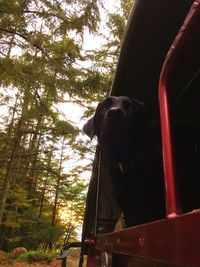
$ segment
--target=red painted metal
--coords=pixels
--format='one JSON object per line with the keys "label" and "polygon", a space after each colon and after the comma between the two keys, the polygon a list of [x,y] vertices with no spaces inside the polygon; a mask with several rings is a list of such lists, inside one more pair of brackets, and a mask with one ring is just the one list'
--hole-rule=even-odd
{"label": "red painted metal", "polygon": [[88,253],[87,260],[87,267],[101,267],[101,259],[100,252],[98,250],[94,249],[90,249]]}
{"label": "red painted metal", "polygon": [[170,68],[173,63],[173,60],[179,47],[183,40],[185,35],[187,34],[187,31],[190,27],[190,25],[195,17],[194,15],[198,12],[200,12],[200,1],[198,0],[193,4],[187,17],[179,33],[170,49],[168,53],[161,73],[159,87],[159,93],[160,113],[161,121],[162,143],[163,152],[164,168],[165,177],[166,199],[166,203],[167,217],[173,217],[181,213],[181,209],[179,201],[178,191],[176,183],[175,166],[172,139],[171,132],[171,128],[170,107],[168,97],[168,81],[170,74]]}
{"label": "red painted metal", "polygon": [[95,263],[95,256],[93,255],[88,255],[87,260],[87,267],[92,267],[96,266]]}
{"label": "red painted metal", "polygon": [[93,239],[85,239],[84,242],[84,244],[92,246],[93,245],[95,245],[95,240]]}
{"label": "red painted metal", "polygon": [[200,237],[200,210],[190,213],[177,216],[173,218],[158,221],[112,233],[104,235],[98,237],[97,242],[97,249],[111,253],[115,253],[136,256],[172,262],[175,264],[194,266],[200,266],[200,239],[195,237]]}
{"label": "red painted metal", "polygon": [[168,69],[168,65],[166,64],[161,76],[159,89],[160,95],[160,111],[161,123],[162,141],[163,145],[162,146],[163,152],[164,168],[165,180],[166,202],[166,209],[167,217],[173,217],[181,213],[180,205],[179,202],[177,186],[176,187],[175,172],[174,161],[173,154],[174,156],[173,150],[171,132],[171,125],[168,96],[167,91],[167,82],[168,74],[167,76]]}
{"label": "red painted metal", "polygon": [[181,210],[179,200],[177,187],[175,177],[174,155],[173,150],[171,131],[170,106],[169,105],[167,88],[168,72],[169,67],[168,64],[168,57],[167,60],[162,71],[160,80],[159,91],[160,114],[161,120],[162,143],[163,158],[164,166],[165,181],[166,201],[166,209],[167,217],[173,217],[181,213]]}

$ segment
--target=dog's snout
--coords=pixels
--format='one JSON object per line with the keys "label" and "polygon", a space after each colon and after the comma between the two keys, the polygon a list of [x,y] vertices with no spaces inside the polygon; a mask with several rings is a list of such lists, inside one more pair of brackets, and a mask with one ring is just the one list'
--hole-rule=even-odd
{"label": "dog's snout", "polygon": [[112,119],[120,119],[124,118],[124,114],[122,110],[118,108],[111,108],[107,113],[107,118]]}

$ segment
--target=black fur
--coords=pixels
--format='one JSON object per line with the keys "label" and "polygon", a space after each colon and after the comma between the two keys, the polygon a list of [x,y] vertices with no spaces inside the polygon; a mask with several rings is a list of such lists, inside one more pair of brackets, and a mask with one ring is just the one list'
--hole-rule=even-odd
{"label": "black fur", "polygon": [[111,175],[111,178],[115,192],[115,197],[118,204],[123,211],[126,225],[128,227],[141,224],[163,218],[165,214],[164,183],[162,168],[162,160],[160,154],[157,152],[149,138],[149,129],[147,117],[147,113],[142,103],[135,99],[131,99],[125,96],[115,97],[112,96],[107,98],[98,104],[94,115],[84,126],[83,130],[91,139],[96,135],[107,163],[106,165]]}

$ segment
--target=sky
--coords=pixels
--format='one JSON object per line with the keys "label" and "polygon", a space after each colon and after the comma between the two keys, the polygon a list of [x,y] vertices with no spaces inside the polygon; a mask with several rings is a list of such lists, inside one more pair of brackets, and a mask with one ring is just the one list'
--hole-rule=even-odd
{"label": "sky", "polygon": [[[60,112],[64,114],[63,119],[66,119],[71,122],[81,130],[86,121],[87,120],[82,118],[84,113],[84,112],[83,108],[76,104],[75,104],[68,102],[66,103],[60,104],[56,107]],[[98,36],[90,34],[87,30],[85,33],[83,40],[83,45],[85,50],[95,50],[99,49],[104,42],[104,40]],[[110,12],[112,12],[118,8],[119,8],[119,0],[112,0],[108,1],[104,1],[104,8]],[[107,20],[105,11],[102,10],[104,9],[100,9],[100,15],[103,22],[100,26],[100,31],[101,31],[105,34],[106,27],[105,26],[106,20]],[[8,112],[7,107],[5,106],[1,106],[0,114],[4,114]],[[85,138],[87,139],[88,137],[83,135],[81,138]],[[0,123],[2,123],[2,119],[1,116],[0,117]],[[19,51],[15,51],[13,52],[19,53]],[[7,93],[12,94],[10,91]],[[6,89],[4,90],[10,90],[8,89],[10,88]]]}
{"label": "sky", "polygon": [[[81,130],[82,130],[84,124],[86,123],[87,119],[83,119],[84,110],[80,105],[68,102],[59,105],[58,108],[64,115],[64,119],[65,118],[71,122]],[[85,31],[85,32],[83,40],[83,46],[85,50],[97,50],[101,47],[104,42],[104,40],[100,37],[96,35],[89,33],[89,31]],[[113,12],[119,8],[119,0],[111,0],[109,1],[105,1],[104,3],[104,7],[107,11],[112,12]],[[103,21],[101,25],[100,26],[100,31],[106,34],[106,20],[107,20],[105,11],[102,9],[100,9],[100,14],[102,22]],[[82,175],[84,176],[87,181],[90,177],[90,173],[87,172]],[[82,133],[83,134],[79,137],[82,139],[89,140],[87,136]],[[83,160],[81,164],[85,165],[88,164],[88,160]],[[97,142],[95,138],[94,139],[92,144],[94,145]],[[95,102],[94,104],[94,109],[97,104]],[[73,166],[73,161],[71,163]]]}
{"label": "sky", "polygon": [[[79,129],[82,129],[83,125],[86,123],[87,119],[83,119],[82,117],[84,113],[84,109],[78,105],[77,104],[69,103],[70,102],[59,105],[59,110],[64,113],[66,118],[73,122]],[[99,49],[104,42],[101,38],[94,35],[92,35],[87,31],[85,32],[84,41],[84,48],[87,50],[95,50]],[[110,1],[105,1],[105,5],[104,7],[108,10],[113,12],[118,6],[119,8],[119,0],[108,0]],[[104,22],[105,23],[101,25],[100,29],[101,31],[105,30],[105,25],[106,18],[105,14],[101,9],[101,17]],[[82,173],[82,177],[88,182],[91,176],[91,171],[89,171]],[[67,213],[62,210],[62,219],[66,220],[67,218]],[[82,160],[81,165],[87,165],[90,161],[85,159],[86,160]],[[85,139],[89,138],[83,133],[81,137],[81,138]],[[81,237],[81,229],[82,228],[78,229],[78,236]],[[92,143],[94,144],[97,142],[95,138]],[[91,154],[90,157],[94,157],[95,150],[92,156]],[[77,164],[72,161],[71,164]],[[96,104],[95,102],[94,107]]]}
{"label": "sky", "polygon": [[[63,103],[56,107],[64,114],[64,118],[65,118],[70,121],[80,129],[82,129],[83,126],[87,119],[82,119],[84,112],[83,108],[76,104],[71,103],[67,102],[69,103]],[[84,41],[84,48],[87,50],[95,50],[99,49],[104,42],[101,38],[91,34],[87,31],[85,32]],[[105,3],[104,7],[108,10],[113,12],[119,5],[119,0],[108,0],[110,1],[105,1]],[[105,28],[106,16],[102,9],[101,12],[101,17],[103,21],[103,22],[100,26],[100,31],[105,31],[106,26]],[[82,174],[83,179],[89,180],[91,175],[91,170],[86,172]],[[4,114],[8,111],[6,106],[1,106],[0,113],[0,115]],[[87,165],[89,161],[85,159],[78,163],[78,164],[83,165]],[[77,164],[77,163],[72,161],[68,161],[69,166],[68,164],[67,168],[69,168],[74,165],[72,164]],[[88,139],[88,137],[84,134],[79,138]],[[20,51],[16,50],[15,52],[17,55]],[[0,120],[1,120],[1,116],[0,116]],[[12,97],[12,92],[11,95]],[[64,212],[63,213],[65,216]]]}
{"label": "sky", "polygon": [[[73,122],[80,128],[82,127],[85,122],[84,120],[80,120],[80,119],[83,115],[84,111],[80,106],[72,103],[61,104],[60,107],[61,111],[64,113],[67,118]],[[100,37],[96,35],[90,34],[89,31],[85,31],[85,32],[83,40],[83,46],[85,50],[97,50],[101,47],[104,42],[104,40]],[[119,8],[119,6],[120,0],[110,0],[108,1],[104,1],[104,7],[107,11],[112,12],[113,12]],[[102,22],[103,21],[100,26],[100,31],[101,31],[105,34],[106,29],[105,25],[106,21],[107,20],[105,11],[102,10],[104,9],[100,9],[100,14]]]}

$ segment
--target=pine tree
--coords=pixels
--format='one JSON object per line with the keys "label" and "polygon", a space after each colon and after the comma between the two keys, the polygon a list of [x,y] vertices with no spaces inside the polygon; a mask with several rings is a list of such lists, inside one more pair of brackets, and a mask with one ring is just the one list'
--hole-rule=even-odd
{"label": "pine tree", "polygon": [[[71,101],[88,109],[87,116],[92,110],[93,102],[107,95],[109,91],[117,57],[119,53],[119,46],[131,1],[122,1],[119,12],[109,15],[108,28],[109,38],[103,48],[99,51],[84,51],[83,46],[84,34],[86,30],[95,36],[100,24],[100,12],[107,12],[103,7],[103,1],[75,0],[65,1],[53,0],[1,0],[0,5],[0,83],[1,90],[0,99],[0,105],[6,111],[0,115],[1,124],[0,133],[0,237],[1,249],[7,250],[19,244],[31,249],[52,247],[65,233],[68,239],[75,236],[75,228],[80,226],[83,216],[87,183],[81,179],[81,175],[88,167],[83,168],[79,162],[89,150],[88,144],[83,141],[79,131],[57,108],[58,104]],[[68,212],[71,222],[67,221],[64,230],[61,215],[58,211],[64,207]],[[71,160],[75,156],[76,166],[72,168],[64,168]],[[90,61],[90,68],[85,65]],[[63,142],[63,148],[59,147]],[[76,220],[77,224],[71,223]]]}

